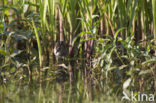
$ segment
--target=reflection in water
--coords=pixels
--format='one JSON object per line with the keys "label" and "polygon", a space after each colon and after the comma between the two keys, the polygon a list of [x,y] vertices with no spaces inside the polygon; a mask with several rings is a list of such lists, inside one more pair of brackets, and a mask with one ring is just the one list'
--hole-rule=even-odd
{"label": "reflection in water", "polygon": [[[70,78],[70,77],[68,68],[64,68],[63,66],[57,66],[55,70],[55,76],[50,76],[51,71],[48,71],[49,74],[45,77],[43,75],[42,82],[40,82],[40,78],[37,76],[32,75],[31,79],[28,77],[30,76],[17,80],[17,78],[9,78],[7,82],[0,85],[0,101],[3,103],[11,103],[9,102],[16,103],[67,103],[89,103],[100,102],[104,103],[111,102],[118,103],[117,98],[112,98],[108,93],[112,90],[109,88],[104,90],[104,89],[101,84],[105,82],[100,80],[99,84],[96,84],[96,79],[95,79],[90,75],[81,75],[79,74],[83,71],[77,70],[77,74],[72,74],[74,79],[71,83]],[[55,77],[57,78],[52,78]]]}
{"label": "reflection in water", "polygon": [[56,81],[46,81],[41,83],[43,84],[38,84],[40,83],[36,81],[32,81],[28,84],[25,82],[21,81],[20,83],[15,81],[8,83],[2,86],[1,84],[0,89],[0,101],[3,103],[11,103],[9,102],[18,103],[58,103],[62,103],[66,102],[71,103],[90,103],[96,101],[103,101],[109,99],[110,97],[108,98],[103,91],[96,91],[96,88],[94,88],[91,82],[93,81],[90,79],[87,80],[89,81],[84,84],[82,80],[81,81],[77,81],[72,84],[69,82],[60,83],[56,83]]}
{"label": "reflection in water", "polygon": [[71,64],[71,62],[69,62],[69,66],[68,67],[69,71],[69,75],[70,83],[73,82],[73,68]]}
{"label": "reflection in water", "polygon": [[63,89],[62,84],[58,85],[60,86],[59,95],[58,101],[60,101],[57,103],[62,103],[62,101]]}

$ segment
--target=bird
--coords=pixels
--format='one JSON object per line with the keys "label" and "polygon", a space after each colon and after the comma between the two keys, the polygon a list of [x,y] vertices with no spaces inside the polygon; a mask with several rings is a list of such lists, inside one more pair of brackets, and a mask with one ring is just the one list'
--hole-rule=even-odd
{"label": "bird", "polygon": [[67,55],[67,50],[68,50],[66,45],[64,41],[60,41],[56,43],[54,47],[54,54],[57,60],[61,60],[59,59],[63,60],[62,59],[64,60]]}

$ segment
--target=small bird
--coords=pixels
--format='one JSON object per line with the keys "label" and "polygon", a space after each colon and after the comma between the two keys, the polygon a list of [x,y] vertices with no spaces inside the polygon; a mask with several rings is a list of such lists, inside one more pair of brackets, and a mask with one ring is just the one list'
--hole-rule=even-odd
{"label": "small bird", "polygon": [[55,45],[54,50],[54,55],[55,55],[57,60],[62,59],[64,59],[67,55],[67,50],[68,50],[66,45],[65,42],[61,41],[59,43],[58,41]]}

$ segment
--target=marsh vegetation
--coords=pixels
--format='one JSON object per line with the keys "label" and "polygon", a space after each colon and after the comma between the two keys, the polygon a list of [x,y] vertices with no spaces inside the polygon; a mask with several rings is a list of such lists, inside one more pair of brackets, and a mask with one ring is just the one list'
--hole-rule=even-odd
{"label": "marsh vegetation", "polygon": [[121,101],[123,95],[123,91],[128,94],[132,91],[137,95],[140,93],[152,94],[156,95],[156,0],[1,0],[0,3],[0,102],[5,103],[67,103],[114,103],[127,102],[127,100]]}

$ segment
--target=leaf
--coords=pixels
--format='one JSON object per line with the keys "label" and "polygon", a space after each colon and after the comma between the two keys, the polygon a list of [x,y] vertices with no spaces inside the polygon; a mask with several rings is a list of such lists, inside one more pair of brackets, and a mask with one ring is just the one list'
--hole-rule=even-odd
{"label": "leaf", "polygon": [[17,68],[13,67],[11,68],[10,69],[10,73],[13,73],[17,70],[15,69]]}
{"label": "leaf", "polygon": [[92,19],[97,18],[95,17],[99,17],[99,15],[92,15]]}
{"label": "leaf", "polygon": [[28,10],[29,6],[28,4],[24,4],[23,7],[23,11],[25,14]]}
{"label": "leaf", "polygon": [[100,65],[100,67],[103,67],[104,64],[104,60],[101,60]]}
{"label": "leaf", "polygon": [[131,82],[131,78],[127,79],[123,84],[123,89],[127,89],[129,86]]}
{"label": "leaf", "polygon": [[[72,45],[74,45],[74,44],[78,38],[83,36],[83,35],[91,33],[92,32],[82,32],[77,35],[79,36],[76,36],[73,40]],[[82,40],[82,39],[81,38],[81,40]]]}
{"label": "leaf", "polygon": [[152,60],[148,60],[142,63],[142,65],[145,65],[149,63],[156,63],[156,59],[150,59]]}
{"label": "leaf", "polygon": [[121,30],[126,29],[123,27],[119,29],[118,29],[114,36],[115,41],[118,35]]}
{"label": "leaf", "polygon": [[99,38],[98,41],[98,42],[103,43],[104,41],[104,39],[103,38]]}
{"label": "leaf", "polygon": [[129,65],[122,65],[118,68],[121,70],[128,66]]}
{"label": "leaf", "polygon": [[0,48],[0,54],[5,55],[6,55],[6,53],[4,49],[2,48]]}
{"label": "leaf", "polygon": [[42,67],[42,49],[40,40],[39,36],[38,31],[33,20],[32,19],[32,24],[34,29],[35,35],[37,40],[38,50],[39,57],[40,67]]}
{"label": "leaf", "polygon": [[23,51],[20,50],[16,50],[9,56],[14,57],[18,55]]}
{"label": "leaf", "polygon": [[139,75],[144,75],[151,72],[149,71],[151,70],[143,70],[141,71],[140,71]]}

